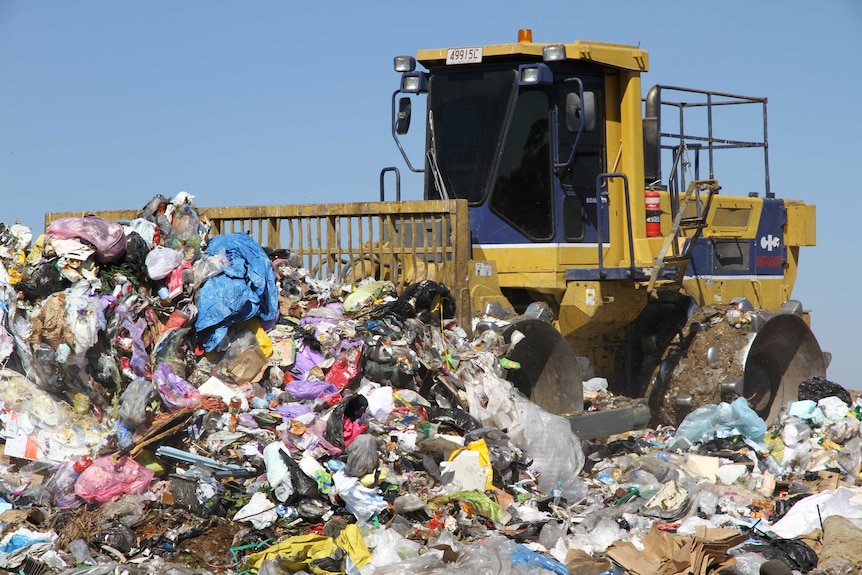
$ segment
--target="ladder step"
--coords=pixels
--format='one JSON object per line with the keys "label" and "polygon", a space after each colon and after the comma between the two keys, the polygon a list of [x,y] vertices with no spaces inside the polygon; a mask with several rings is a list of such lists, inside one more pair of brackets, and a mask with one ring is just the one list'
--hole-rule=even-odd
{"label": "ladder step", "polygon": [[680,256],[667,256],[664,258],[662,263],[664,267],[678,267],[689,262],[691,257],[686,255],[682,255]]}
{"label": "ladder step", "polygon": [[679,226],[680,229],[696,229],[705,227],[706,223],[705,218],[685,218],[680,221]]}

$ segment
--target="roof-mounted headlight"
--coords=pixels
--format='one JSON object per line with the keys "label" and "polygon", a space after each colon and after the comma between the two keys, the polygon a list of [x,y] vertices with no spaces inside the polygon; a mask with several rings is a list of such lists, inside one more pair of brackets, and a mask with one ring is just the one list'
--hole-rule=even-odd
{"label": "roof-mounted headlight", "polygon": [[428,85],[427,75],[423,72],[406,72],[402,74],[401,87],[401,91],[407,93],[427,93]]}
{"label": "roof-mounted headlight", "polygon": [[546,62],[552,62],[566,60],[566,50],[565,45],[560,44],[558,45],[549,45],[543,47],[543,60]]}
{"label": "roof-mounted headlight", "polygon": [[538,82],[539,75],[539,71],[537,67],[527,67],[521,69],[521,83],[528,84],[533,84]]}
{"label": "roof-mounted headlight", "polygon": [[539,62],[538,64],[524,64],[519,67],[519,85],[548,84],[553,83],[553,74],[548,66]]}
{"label": "roof-mounted headlight", "polygon": [[412,56],[396,56],[394,59],[394,68],[396,72],[413,72],[416,67],[416,59]]}

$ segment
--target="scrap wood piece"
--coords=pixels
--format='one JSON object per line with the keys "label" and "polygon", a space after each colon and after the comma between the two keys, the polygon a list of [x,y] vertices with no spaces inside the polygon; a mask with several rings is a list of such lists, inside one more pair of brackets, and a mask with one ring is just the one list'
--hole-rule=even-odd
{"label": "scrap wood piece", "polygon": [[[144,448],[156,442],[171,436],[179,431],[186,426],[194,414],[194,410],[190,409],[184,409],[173,414],[168,418],[163,421],[153,425],[141,439],[135,442],[135,444],[129,451],[130,457],[134,458],[138,456]],[[170,426],[166,430],[165,426]]]}

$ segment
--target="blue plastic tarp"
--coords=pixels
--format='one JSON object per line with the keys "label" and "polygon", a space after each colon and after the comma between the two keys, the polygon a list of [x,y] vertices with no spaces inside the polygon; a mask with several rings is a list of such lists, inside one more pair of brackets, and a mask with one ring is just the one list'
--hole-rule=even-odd
{"label": "blue plastic tarp", "polygon": [[269,322],[276,319],[278,314],[278,294],[275,274],[270,261],[262,247],[244,232],[214,236],[204,250],[208,255],[225,255],[229,261],[223,272],[210,278],[201,286],[198,296],[198,314],[194,325],[201,339],[201,344],[206,351],[213,351],[225,337],[231,325],[256,317],[263,322]]}

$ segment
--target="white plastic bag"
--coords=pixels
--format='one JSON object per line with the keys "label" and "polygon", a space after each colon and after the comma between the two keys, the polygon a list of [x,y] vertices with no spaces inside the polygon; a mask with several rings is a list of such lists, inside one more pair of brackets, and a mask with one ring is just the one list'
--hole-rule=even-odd
{"label": "white plastic bag", "polygon": [[272,488],[275,495],[278,500],[284,502],[293,494],[294,490],[289,468],[282,458],[283,445],[281,441],[276,441],[269,444],[264,448],[263,453],[266,469],[267,480]]}
{"label": "white plastic bag", "polygon": [[154,280],[164,279],[176,268],[183,262],[183,255],[180,251],[167,248],[163,246],[157,246],[148,253],[146,258],[145,263],[149,277]]}
{"label": "white plastic bag", "polygon": [[263,492],[256,492],[252,496],[248,504],[239,509],[232,519],[235,521],[246,521],[251,523],[254,528],[259,530],[270,526],[279,518],[276,509],[276,505],[271,502]]}

